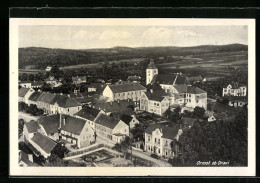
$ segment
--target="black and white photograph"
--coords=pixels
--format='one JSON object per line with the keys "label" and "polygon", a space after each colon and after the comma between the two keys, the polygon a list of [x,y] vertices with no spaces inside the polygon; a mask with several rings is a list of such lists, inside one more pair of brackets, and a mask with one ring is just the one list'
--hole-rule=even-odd
{"label": "black and white photograph", "polygon": [[115,19],[38,19],[10,19],[10,40],[10,162],[12,175],[80,175],[84,176],[101,175],[122,175],[126,176],[139,175],[195,175],[226,175],[254,175],[255,150],[255,56],[254,19]]}

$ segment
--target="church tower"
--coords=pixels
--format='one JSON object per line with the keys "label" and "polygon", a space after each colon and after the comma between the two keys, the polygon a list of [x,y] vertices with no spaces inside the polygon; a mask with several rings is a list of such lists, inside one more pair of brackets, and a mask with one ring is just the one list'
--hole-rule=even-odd
{"label": "church tower", "polygon": [[146,70],[146,85],[148,85],[153,79],[155,75],[158,75],[158,70],[155,65],[154,62],[154,61],[155,60],[151,59],[149,64]]}

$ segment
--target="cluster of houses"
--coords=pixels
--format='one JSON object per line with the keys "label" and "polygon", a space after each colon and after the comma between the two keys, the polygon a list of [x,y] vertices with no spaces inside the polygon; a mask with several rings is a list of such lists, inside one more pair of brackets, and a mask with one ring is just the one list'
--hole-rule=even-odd
{"label": "cluster of houses", "polygon": [[[201,82],[202,78],[198,76],[194,77],[188,77],[180,73],[172,75],[166,75],[160,74],[152,59],[146,70],[146,87],[140,84],[138,76],[129,77],[127,82],[121,81],[115,84],[109,84],[102,82],[89,84],[88,93],[93,92],[97,94],[91,96],[87,94],[76,92],[69,94],[55,94],[39,91],[35,91],[32,84],[19,84],[22,86],[19,90],[19,101],[27,103],[29,105],[34,104],[41,109],[48,115],[40,118],[36,121],[27,122],[24,126],[24,132],[23,137],[25,142],[37,152],[41,154],[47,158],[60,140],[69,143],[78,148],[83,148],[97,142],[105,142],[114,144],[122,142],[126,136],[130,136],[130,129],[135,127],[139,122],[135,115],[136,111],[145,111],[163,116],[166,110],[175,108],[177,106],[191,111],[197,106],[201,107],[207,110],[207,92],[197,87],[191,85],[190,83]],[[144,151],[168,158],[178,154],[178,146],[176,142],[184,131],[190,129],[196,119],[188,118],[182,118],[181,123],[181,127],[171,127],[155,124],[148,127],[145,131],[144,135],[145,139],[144,146]],[[241,86],[230,85],[223,89],[223,95],[238,96],[242,97],[246,96],[246,86]],[[217,108],[222,108],[218,106],[211,106],[211,112],[207,113],[207,120],[210,122],[221,118],[221,114],[214,116]],[[86,77],[73,77],[72,80],[75,85],[86,83]],[[54,86],[61,82],[50,76],[45,82]],[[233,106],[241,106],[238,100],[238,103],[232,102]],[[160,86],[160,89],[155,89],[155,85]]]}

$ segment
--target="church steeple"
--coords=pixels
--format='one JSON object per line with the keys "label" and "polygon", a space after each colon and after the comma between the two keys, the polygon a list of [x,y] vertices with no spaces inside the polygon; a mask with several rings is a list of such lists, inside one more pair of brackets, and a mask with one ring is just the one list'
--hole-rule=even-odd
{"label": "church steeple", "polygon": [[150,62],[146,70],[146,85],[150,84],[153,79],[155,75],[158,75],[158,71],[157,67],[156,67],[153,59],[150,59]]}

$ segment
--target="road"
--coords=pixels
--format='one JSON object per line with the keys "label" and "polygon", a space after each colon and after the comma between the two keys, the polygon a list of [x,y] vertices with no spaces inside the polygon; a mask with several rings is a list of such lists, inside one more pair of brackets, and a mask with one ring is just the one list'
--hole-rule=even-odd
{"label": "road", "polygon": [[[133,155],[141,158],[152,162],[159,166],[160,167],[172,167],[172,165],[166,161],[159,159],[152,158],[150,155],[146,154],[143,152],[132,149],[132,153]],[[131,153],[131,151],[129,148],[128,152]]]}
{"label": "road", "polygon": [[31,122],[29,121],[34,120],[36,121],[39,117],[36,117],[29,114],[25,113],[19,111],[18,114],[18,119],[24,119],[26,123],[27,122]]}

